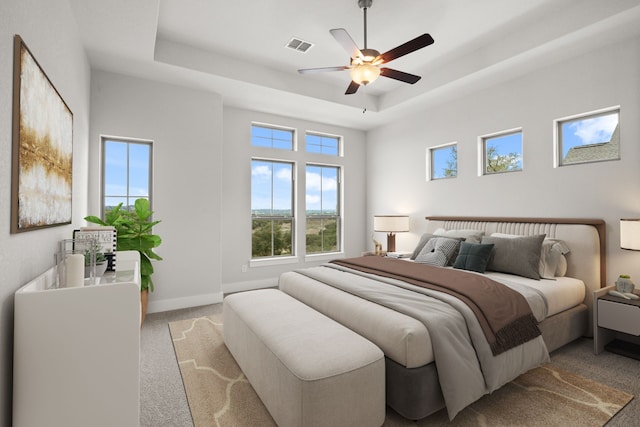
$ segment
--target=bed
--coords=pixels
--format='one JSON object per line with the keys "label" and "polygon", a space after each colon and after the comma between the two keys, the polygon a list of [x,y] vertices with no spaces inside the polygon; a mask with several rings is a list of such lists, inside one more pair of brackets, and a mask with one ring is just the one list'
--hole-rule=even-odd
{"label": "bed", "polygon": [[[605,225],[603,220],[581,219],[455,217],[427,217],[426,229],[421,239],[422,248],[417,247],[412,257],[428,263],[439,250],[429,252],[425,246],[457,239],[460,243],[454,256],[442,267],[410,265],[412,261],[384,260],[397,271],[423,268],[437,276],[444,273],[462,276],[450,282],[483,280],[496,281],[523,295],[538,325],[539,336],[514,343],[497,352],[492,341],[478,338],[484,331],[472,312],[454,296],[397,275],[378,272],[375,257],[365,257],[333,262],[326,265],[283,273],[278,281],[281,290],[353,330],[378,345],[385,354],[386,382],[386,403],[405,418],[418,420],[446,407],[451,419],[467,405],[505,384],[524,372],[549,360],[548,353],[582,336],[591,336],[592,293],[605,283]],[[523,277],[518,269],[513,275],[510,266],[497,273],[489,268],[482,274],[465,267],[452,268],[451,263],[459,264],[462,245],[464,254],[492,244],[492,257],[486,266],[499,268],[500,262],[494,255],[504,253],[505,248],[511,248],[509,253],[520,253],[517,245],[533,245],[534,251],[554,244],[556,264],[540,278]],[[426,319],[425,311],[435,313],[437,321]],[[464,378],[477,376],[477,371],[484,376],[470,380]],[[538,271],[542,276],[543,266],[540,262]],[[536,247],[532,240],[545,243]],[[547,259],[544,250],[539,258]]]}

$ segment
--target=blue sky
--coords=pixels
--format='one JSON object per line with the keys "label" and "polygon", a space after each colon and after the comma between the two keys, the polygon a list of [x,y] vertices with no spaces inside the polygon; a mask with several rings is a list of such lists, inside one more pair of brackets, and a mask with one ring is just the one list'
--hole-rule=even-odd
{"label": "blue sky", "polygon": [[252,179],[252,211],[270,209],[288,211],[291,215],[292,203],[291,205],[292,187],[293,165],[290,163],[283,163],[257,160],[253,160],[251,173]]}
{"label": "blue sky", "polygon": [[[256,160],[252,160],[252,179],[252,211],[273,209],[274,210],[291,210],[293,164],[284,163]],[[308,165],[306,171],[306,210],[322,211],[329,213],[336,213],[338,205],[338,168]]]}
{"label": "blue sky", "polygon": [[308,165],[306,172],[306,211],[320,211],[327,214],[335,214],[338,210],[338,168],[332,167],[323,167]]}
{"label": "blue sky", "polygon": [[[146,143],[128,143],[116,141],[107,141],[105,149],[105,196],[126,196],[127,194],[135,199],[141,197],[149,197],[149,176],[150,154],[150,145]],[[126,203],[125,197],[109,197],[105,205],[115,205],[120,202]],[[127,166],[127,144],[129,147],[129,163]],[[127,187],[127,178],[128,180],[128,190]]]}
{"label": "blue sky", "polygon": [[448,167],[448,162],[451,160],[452,150],[457,145],[450,145],[450,146],[438,148],[431,151],[433,168],[432,175],[433,178],[444,178],[444,169]]}

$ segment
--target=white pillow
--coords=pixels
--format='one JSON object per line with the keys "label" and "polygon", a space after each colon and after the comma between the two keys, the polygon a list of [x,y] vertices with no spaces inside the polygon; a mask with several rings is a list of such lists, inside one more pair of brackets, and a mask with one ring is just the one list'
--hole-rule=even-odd
{"label": "white pillow", "polygon": [[567,260],[564,254],[560,256],[560,261],[557,267],[555,274],[556,277],[563,277],[566,275],[567,271]]}
{"label": "white pillow", "polygon": [[463,229],[459,230],[455,229],[451,230],[447,230],[443,228],[437,228],[433,233],[434,235],[453,238],[464,238],[466,242],[471,243],[480,243],[483,235],[485,234],[484,231],[469,229]]}
{"label": "white pillow", "polygon": [[[570,251],[565,241],[559,240],[560,239],[545,238],[542,244],[539,268],[539,273],[541,278],[549,279],[553,279],[556,277],[562,277],[566,274],[567,266],[567,262],[565,256]],[[513,238],[523,237],[523,235],[519,235],[500,233],[493,233],[490,235],[494,237]]]}

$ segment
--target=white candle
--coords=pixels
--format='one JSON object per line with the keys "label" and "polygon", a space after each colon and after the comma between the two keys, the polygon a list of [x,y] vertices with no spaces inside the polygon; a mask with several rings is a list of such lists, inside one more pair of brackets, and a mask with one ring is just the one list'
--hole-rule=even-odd
{"label": "white candle", "polygon": [[81,254],[71,254],[66,257],[66,287],[79,287],[84,286],[84,256]]}

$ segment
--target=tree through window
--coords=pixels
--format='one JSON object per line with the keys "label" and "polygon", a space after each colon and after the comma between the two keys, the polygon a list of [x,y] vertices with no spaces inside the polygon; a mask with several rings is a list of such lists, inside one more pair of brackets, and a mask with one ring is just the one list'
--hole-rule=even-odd
{"label": "tree through window", "polygon": [[514,131],[508,131],[488,136],[480,137],[484,155],[483,162],[483,174],[492,174],[496,173],[522,171],[522,131],[519,129]]}

